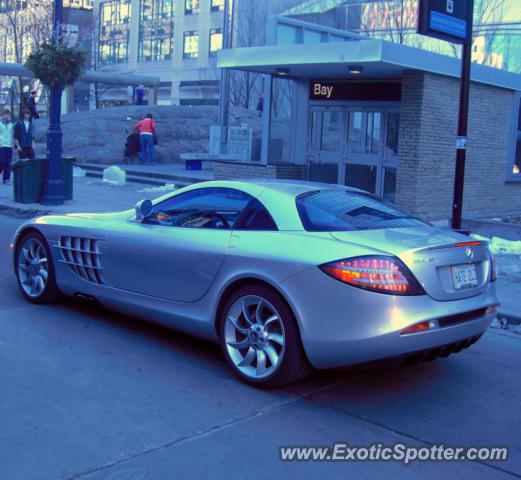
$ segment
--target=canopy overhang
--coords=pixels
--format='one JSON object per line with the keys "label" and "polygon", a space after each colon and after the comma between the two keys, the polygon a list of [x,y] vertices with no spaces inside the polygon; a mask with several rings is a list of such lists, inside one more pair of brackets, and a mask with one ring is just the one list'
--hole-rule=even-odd
{"label": "canopy overhang", "polygon": [[[456,58],[416,48],[375,39],[353,41],[304,44],[280,45],[259,47],[239,48],[221,50],[218,55],[218,67],[275,75],[281,69],[289,69],[288,77],[304,79],[348,78],[359,79],[400,79],[405,71],[416,70],[460,78],[461,62]],[[521,75],[477,64],[472,64],[472,81],[517,91],[521,91]],[[363,73],[355,74],[349,72],[349,66],[363,66]]]}
{"label": "canopy overhang", "polygon": [[[115,85],[137,86],[141,84],[146,87],[153,88],[159,87],[160,83],[159,77],[124,73],[101,71],[87,71],[79,77],[79,81],[89,83],[101,83]],[[0,63],[0,75],[28,78],[33,78],[34,74],[29,70],[25,68],[22,64],[14,63]]]}

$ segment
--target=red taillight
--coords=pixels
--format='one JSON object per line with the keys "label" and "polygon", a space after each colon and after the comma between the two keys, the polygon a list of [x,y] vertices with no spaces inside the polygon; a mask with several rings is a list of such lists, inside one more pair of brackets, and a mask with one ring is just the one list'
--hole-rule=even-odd
{"label": "red taillight", "polygon": [[364,256],[341,260],[321,265],[318,267],[323,271],[332,277],[347,284],[360,288],[378,292],[396,295],[420,295],[425,293],[404,264],[398,259],[394,257],[382,256]]}
{"label": "red taillight", "polygon": [[410,326],[405,329],[400,333],[403,334],[408,334],[421,332],[426,331],[430,329],[430,325],[429,321],[425,321]]}
{"label": "red taillight", "polygon": [[481,245],[481,242],[479,241],[468,241],[466,242],[460,242],[455,244],[456,247],[464,247],[477,246]]}

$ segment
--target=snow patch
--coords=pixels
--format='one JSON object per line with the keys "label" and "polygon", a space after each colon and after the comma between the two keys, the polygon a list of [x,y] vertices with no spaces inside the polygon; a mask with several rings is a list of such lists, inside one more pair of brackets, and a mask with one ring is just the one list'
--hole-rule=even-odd
{"label": "snow patch", "polygon": [[74,166],[73,169],[73,177],[85,177],[86,175],[86,170],[80,167]]}
{"label": "snow patch", "polygon": [[495,237],[490,238],[486,237],[476,234],[471,234],[472,237],[477,240],[489,242],[489,247],[492,253],[498,255],[521,255],[521,240],[517,241],[509,240],[499,237]]}
{"label": "snow patch", "polygon": [[496,262],[496,268],[498,273],[513,276],[517,276],[521,275],[521,241],[508,240],[500,237],[495,237],[489,238],[476,234],[471,234],[471,237],[477,240],[489,242],[490,251],[494,254]]}
{"label": "snow patch", "polygon": [[126,183],[126,174],[125,170],[124,170],[119,167],[115,166],[111,166],[103,170],[103,183],[108,185],[119,186],[124,186]]}
{"label": "snow patch", "polygon": [[138,191],[140,193],[153,193],[170,192],[176,190],[176,185],[171,183],[167,183],[167,184],[161,186],[145,188]]}

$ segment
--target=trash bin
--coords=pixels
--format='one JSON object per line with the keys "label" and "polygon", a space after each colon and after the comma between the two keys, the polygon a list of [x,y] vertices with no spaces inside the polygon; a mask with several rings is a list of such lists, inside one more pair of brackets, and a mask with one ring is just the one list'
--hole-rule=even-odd
{"label": "trash bin", "polygon": [[62,156],[62,178],[64,185],[64,196],[65,200],[71,200],[73,197],[73,166],[75,162],[75,157],[69,156]]}
{"label": "trash bin", "polygon": [[15,202],[22,203],[37,203],[41,201],[42,183],[42,164],[40,160],[23,159],[15,161],[12,166],[14,181],[14,187],[13,189]]}
{"label": "trash bin", "polygon": [[[61,171],[61,176],[63,184],[64,200],[71,200],[73,197],[73,166],[75,162],[75,157],[69,156],[62,156]],[[42,192],[43,190],[43,183],[45,176],[45,171],[47,159],[43,157],[39,159],[43,165],[42,170],[41,176]]]}

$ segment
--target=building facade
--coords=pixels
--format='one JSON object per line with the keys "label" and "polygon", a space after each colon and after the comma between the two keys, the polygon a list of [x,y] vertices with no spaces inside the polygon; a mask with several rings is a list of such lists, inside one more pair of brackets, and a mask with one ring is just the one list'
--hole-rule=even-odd
{"label": "building facade", "polygon": [[[152,75],[161,77],[158,104],[217,104],[219,93],[219,76],[216,67],[216,53],[222,48],[224,0],[109,0],[95,2],[95,17],[98,23],[96,52],[97,58],[96,69]],[[119,93],[119,100],[128,100],[129,92],[125,90]]]}
{"label": "building facade", "polygon": [[[347,185],[368,191],[394,202],[421,217],[431,219],[447,219],[451,214],[456,148],[460,63],[457,59],[407,46],[355,35],[304,21],[280,17],[272,20],[269,46],[226,50],[219,53],[219,66],[265,74],[265,103],[261,155],[251,162],[238,165],[232,170],[229,164],[221,163],[216,166],[216,177],[278,177],[287,177],[289,172],[296,178]],[[473,63],[464,204],[464,215],[469,216],[492,216],[519,212],[521,208],[521,75]]]}
{"label": "building facade", "polygon": [[[0,62],[13,63],[24,63],[27,57],[37,46],[51,38],[53,21],[53,0],[27,0],[15,2],[5,0],[0,3]],[[63,19],[62,32],[63,42],[69,46],[78,46],[87,53],[87,62],[90,62],[90,57],[93,34],[93,0],[63,0]],[[3,77],[0,81],[0,103],[8,104],[16,111],[15,105],[21,104],[21,97],[28,95],[30,89],[38,84],[34,80]],[[87,109],[89,105],[89,95],[88,86],[77,84],[74,88],[74,103],[78,109]],[[37,88],[40,92],[40,108],[44,111],[46,98],[42,88]]]}

